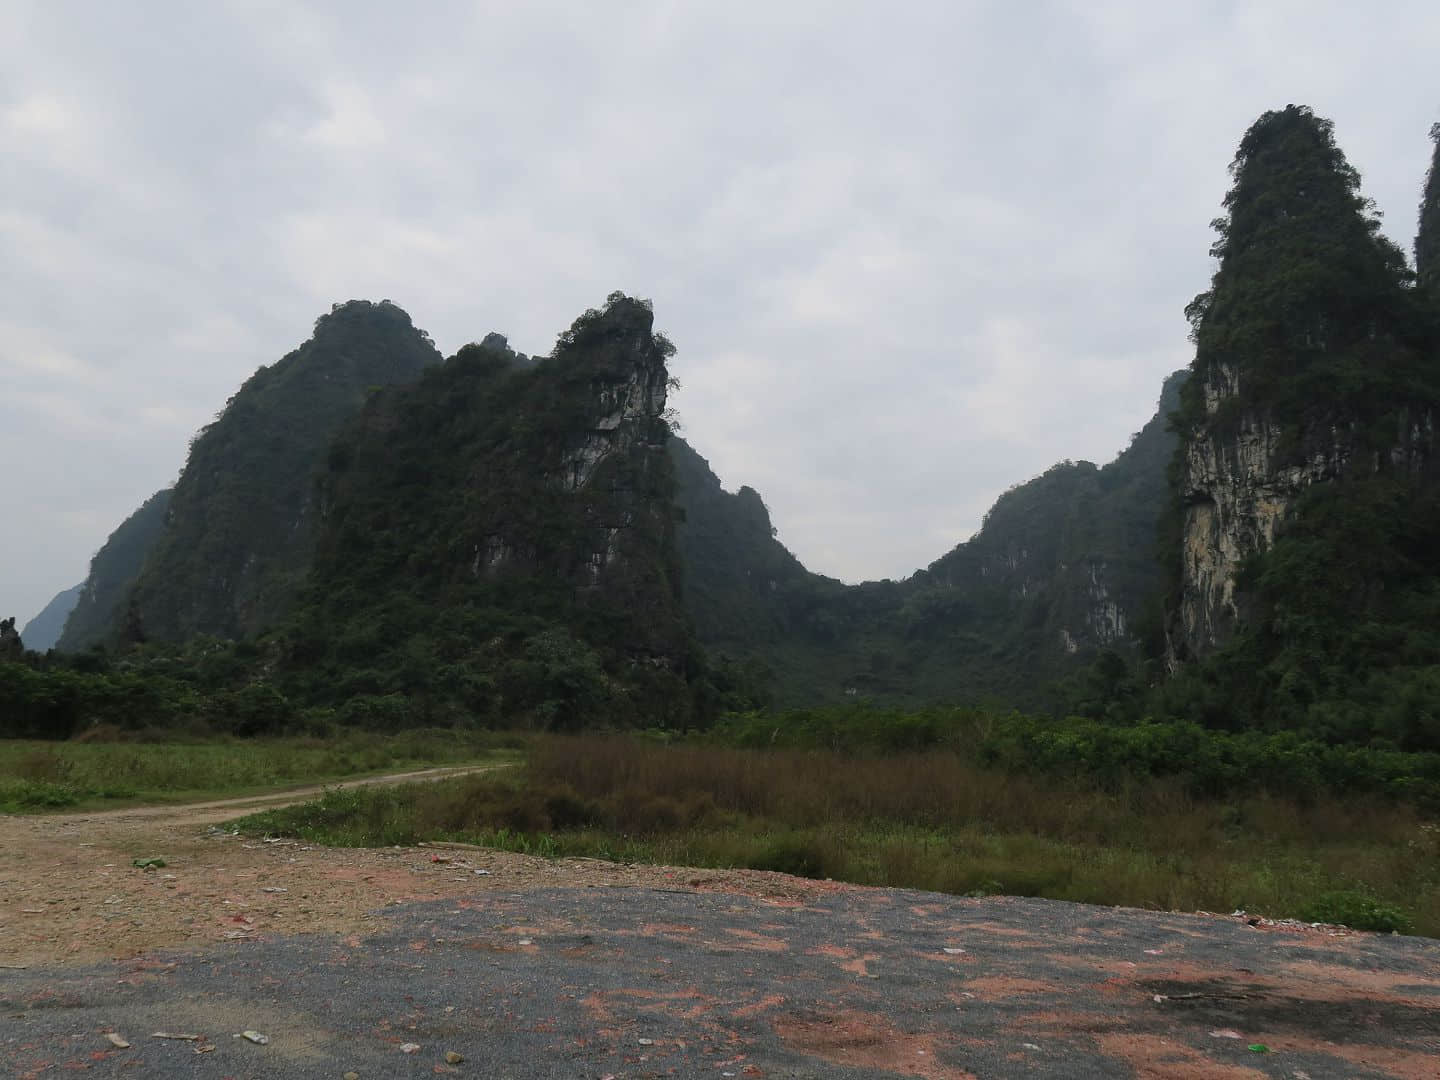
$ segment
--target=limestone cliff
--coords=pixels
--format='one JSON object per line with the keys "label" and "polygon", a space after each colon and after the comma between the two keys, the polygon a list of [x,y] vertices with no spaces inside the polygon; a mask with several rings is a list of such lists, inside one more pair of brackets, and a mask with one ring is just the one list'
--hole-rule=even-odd
{"label": "limestone cliff", "polygon": [[1197,350],[1179,416],[1182,441],[1174,471],[1178,512],[1178,585],[1174,592],[1167,653],[1170,668],[1219,650],[1255,619],[1256,590],[1246,575],[1293,522],[1306,493],[1314,487],[1390,475],[1422,481],[1434,449],[1434,363],[1423,314],[1402,253],[1380,235],[1372,206],[1359,194],[1359,177],[1335,145],[1331,125],[1300,106],[1263,115],[1242,140],[1214,253],[1221,259],[1211,287],[1190,306]]}
{"label": "limestone cliff", "polygon": [[560,337],[552,354],[532,362],[517,356],[497,336],[465,348],[412,386],[375,396],[335,443],[319,486],[320,525],[306,601],[286,629],[287,665],[335,695],[410,693],[418,708],[461,708],[470,718],[525,718],[548,728],[596,723],[683,723],[692,711],[690,680],[699,668],[680,598],[680,574],[674,539],[674,481],[665,448],[669,342],[655,332],[648,304],[614,293],[603,308],[589,311]]}

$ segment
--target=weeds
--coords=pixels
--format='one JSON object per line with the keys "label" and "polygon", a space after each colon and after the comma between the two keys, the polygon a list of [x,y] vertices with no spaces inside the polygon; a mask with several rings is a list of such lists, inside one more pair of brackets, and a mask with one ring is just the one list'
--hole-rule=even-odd
{"label": "weeds", "polygon": [[459,840],[538,855],[572,855],[681,865],[769,869],[805,876],[972,895],[1011,894],[1169,910],[1247,911],[1440,935],[1440,832],[1413,807],[1369,796],[1303,801],[1258,792],[1227,801],[1202,797],[1174,777],[1099,786],[1055,777],[1012,775],[983,767],[955,751],[868,758],[826,752],[741,750],[592,736],[547,739],[536,744],[525,769],[386,791],[333,792],[315,803],[254,816],[241,824],[250,833],[283,833],[322,843],[373,845],[432,839]]}

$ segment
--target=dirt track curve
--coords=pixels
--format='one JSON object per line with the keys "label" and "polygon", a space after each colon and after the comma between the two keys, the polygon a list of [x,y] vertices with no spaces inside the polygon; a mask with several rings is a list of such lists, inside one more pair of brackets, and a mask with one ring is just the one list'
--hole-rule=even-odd
{"label": "dirt track curve", "polygon": [[[294,793],[181,807],[0,819],[0,1076],[229,1077],[401,1077],[451,1074],[493,1078],[787,1077],[1294,1077],[1440,1077],[1440,941],[1021,899],[974,899],[839,885],[748,871],[718,872],[527,857],[458,846],[349,851],[243,839],[213,827],[241,813],[313,795]],[[146,873],[132,859],[160,856],[168,866]],[[430,769],[407,780],[454,773]]]}

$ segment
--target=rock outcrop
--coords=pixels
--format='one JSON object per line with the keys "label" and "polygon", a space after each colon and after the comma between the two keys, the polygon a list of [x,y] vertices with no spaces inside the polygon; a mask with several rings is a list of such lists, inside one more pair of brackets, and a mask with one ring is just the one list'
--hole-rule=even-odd
{"label": "rock outcrop", "polygon": [[403,688],[383,673],[404,662],[425,667],[427,689],[469,671],[461,698],[470,716],[530,716],[542,726],[683,722],[692,710],[690,681],[698,663],[680,597],[680,568],[674,540],[674,480],[666,448],[667,359],[674,347],[653,329],[653,314],[645,302],[614,293],[603,308],[586,312],[560,337],[551,355],[528,363],[494,335],[464,349],[413,385],[376,395],[333,445],[319,489],[319,533],[306,601],[286,632],[295,664],[344,666],[348,640],[363,641],[374,693]]}
{"label": "rock outcrop", "polygon": [[1244,137],[1232,171],[1235,178],[1214,252],[1221,260],[1212,285],[1190,308],[1198,348],[1180,414],[1182,445],[1175,473],[1179,508],[1179,575],[1168,635],[1169,667],[1212,654],[1254,619],[1255,589],[1242,587],[1249,562],[1269,551],[1292,521],[1305,493],[1316,486],[1393,473],[1417,478],[1426,471],[1434,449],[1433,361],[1404,256],[1378,233],[1378,220],[1359,192],[1359,178],[1334,143],[1331,125],[1304,108],[1293,106],[1263,115]]}

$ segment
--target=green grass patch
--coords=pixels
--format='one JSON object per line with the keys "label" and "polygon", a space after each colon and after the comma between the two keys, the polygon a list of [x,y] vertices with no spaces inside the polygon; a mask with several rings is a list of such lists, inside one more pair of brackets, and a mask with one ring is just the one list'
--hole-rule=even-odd
{"label": "green grass patch", "polygon": [[332,792],[309,804],[250,816],[239,824],[247,833],[293,835],[315,843],[371,846],[453,839],[542,855],[569,855],[706,867],[754,867],[813,877],[974,895],[1009,894],[1167,910],[1246,911],[1440,935],[1440,829],[1413,806],[1374,794],[1303,800],[1258,791],[1226,799],[1205,797],[1176,777],[1099,784],[1051,775],[1015,775],[947,750],[869,758],[823,751],[747,750],[603,737],[546,738],[535,745],[524,768],[437,784]]}
{"label": "green grass patch", "polygon": [[332,739],[300,738],[244,739],[229,737],[187,741],[133,741],[112,730],[107,738],[61,742],[0,739],[0,812],[31,812],[144,802],[179,802],[252,793],[422,767],[503,759],[518,760],[521,741],[511,734],[419,730],[396,735],[351,733]]}

